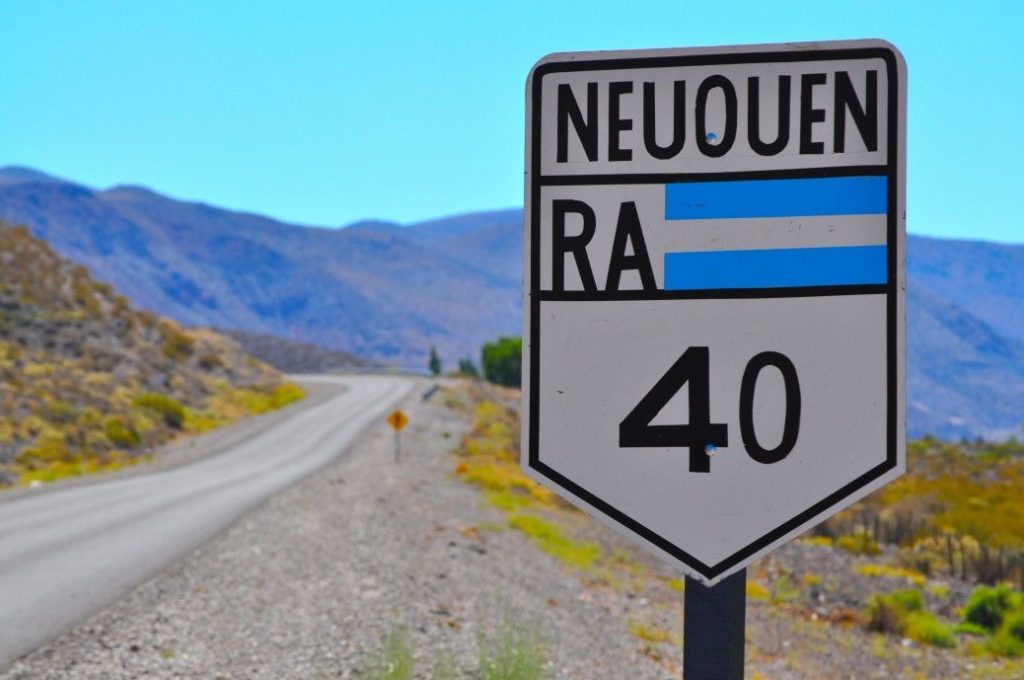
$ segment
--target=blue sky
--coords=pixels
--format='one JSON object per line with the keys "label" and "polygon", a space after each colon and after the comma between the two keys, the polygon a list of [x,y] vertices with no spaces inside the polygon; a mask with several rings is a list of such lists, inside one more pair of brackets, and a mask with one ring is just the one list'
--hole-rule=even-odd
{"label": "blue sky", "polygon": [[1024,23],[1024,2],[642,2],[294,2],[64,2],[7,0],[0,4],[0,163],[25,165],[101,188],[120,183],[142,184],[173,196],[256,212],[303,224],[340,225],[367,218],[410,222],[457,213],[522,205],[524,79],[535,60],[552,51],[686,46],[879,37],[900,47],[909,66],[908,221],[910,232],[1024,243],[1024,67],[1019,32]]}

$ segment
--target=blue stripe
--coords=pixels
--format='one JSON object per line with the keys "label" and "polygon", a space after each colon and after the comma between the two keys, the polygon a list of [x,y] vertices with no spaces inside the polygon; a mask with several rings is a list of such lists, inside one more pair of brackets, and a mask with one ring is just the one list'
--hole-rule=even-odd
{"label": "blue stripe", "polygon": [[666,184],[665,190],[665,220],[677,220],[881,214],[887,213],[887,178],[883,176],[856,176],[798,179],[776,179]]}
{"label": "blue stripe", "polygon": [[764,288],[872,284],[884,284],[887,280],[887,250],[886,245],[757,250],[682,252],[672,252],[664,254],[664,289],[669,290],[691,290],[745,288]]}

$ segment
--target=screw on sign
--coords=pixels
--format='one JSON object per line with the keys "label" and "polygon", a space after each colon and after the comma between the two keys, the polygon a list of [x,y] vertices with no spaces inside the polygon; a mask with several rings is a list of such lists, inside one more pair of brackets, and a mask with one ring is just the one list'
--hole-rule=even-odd
{"label": "screw on sign", "polygon": [[400,458],[401,453],[400,444],[400,433],[407,425],[409,421],[408,416],[401,410],[396,409],[387,416],[387,422],[395,433],[395,451],[394,455],[397,462]]}
{"label": "screw on sign", "polygon": [[905,205],[906,67],[897,49],[882,40],[549,55],[536,64],[528,80],[525,238],[522,467],[532,478],[671,562],[687,575],[684,666],[686,680],[742,678],[745,566],[903,473],[905,466]]}

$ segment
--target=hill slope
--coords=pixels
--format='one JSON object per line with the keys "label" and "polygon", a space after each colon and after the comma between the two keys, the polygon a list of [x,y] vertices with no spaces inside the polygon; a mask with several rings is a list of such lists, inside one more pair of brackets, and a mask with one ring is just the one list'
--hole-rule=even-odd
{"label": "hill slope", "polygon": [[[430,344],[438,347],[447,369],[461,356],[476,357],[481,343],[499,334],[519,334],[521,319],[522,213],[518,210],[472,214],[406,226],[368,221],[342,229],[299,227],[253,215],[170,199],[136,186],[97,191],[22,168],[0,169],[0,218],[24,223],[62,254],[89,267],[98,277],[129,293],[133,302],[183,322],[268,333],[423,369]],[[983,436],[1003,437],[1021,430],[1024,410],[1024,247],[971,241],[951,241],[912,236],[908,238],[908,418],[912,437],[930,433],[946,438]]]}
{"label": "hill slope", "polygon": [[280,370],[290,373],[325,373],[334,371],[367,368],[373,365],[368,361],[339,350],[331,350],[312,344],[287,340],[278,336],[240,331],[224,331],[224,334],[237,341],[243,350],[251,356]]}
{"label": "hill slope", "polygon": [[390,223],[366,223],[343,230],[297,227],[250,214],[226,211],[201,204],[176,201],[134,186],[98,191],[17,169],[0,171],[0,218],[26,225],[63,255],[87,266],[97,277],[130,294],[133,303],[190,325],[207,325],[272,334],[414,366],[424,367],[429,346],[436,345],[448,362],[475,350],[496,331],[515,333],[519,328],[518,277],[507,268],[491,271],[489,264],[467,261],[462,241],[482,238],[475,230],[441,239],[407,237],[410,232]]}
{"label": "hill slope", "polygon": [[151,447],[184,431],[203,431],[252,410],[261,410],[298,396],[296,389],[285,385],[276,371],[244,354],[233,340],[205,330],[186,331],[170,320],[134,310],[125,297],[92,278],[84,267],[65,261],[24,229],[0,224],[0,486],[37,479],[46,480],[134,462]]}

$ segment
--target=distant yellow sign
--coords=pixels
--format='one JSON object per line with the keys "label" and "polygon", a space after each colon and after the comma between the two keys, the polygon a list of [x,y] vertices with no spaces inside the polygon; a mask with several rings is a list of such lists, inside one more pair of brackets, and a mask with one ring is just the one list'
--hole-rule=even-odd
{"label": "distant yellow sign", "polygon": [[395,410],[388,416],[387,421],[390,426],[396,431],[400,431],[405,428],[409,421],[408,417],[400,410]]}

